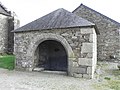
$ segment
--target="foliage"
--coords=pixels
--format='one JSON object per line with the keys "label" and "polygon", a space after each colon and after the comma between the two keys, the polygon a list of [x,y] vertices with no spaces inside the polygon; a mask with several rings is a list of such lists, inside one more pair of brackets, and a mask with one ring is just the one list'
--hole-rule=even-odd
{"label": "foliage", "polygon": [[14,66],[15,60],[15,56],[11,55],[2,55],[4,56],[0,56],[0,68],[5,68],[6,69],[13,70],[15,65]]}
{"label": "foliage", "polygon": [[106,77],[103,79],[110,80],[112,78]]}

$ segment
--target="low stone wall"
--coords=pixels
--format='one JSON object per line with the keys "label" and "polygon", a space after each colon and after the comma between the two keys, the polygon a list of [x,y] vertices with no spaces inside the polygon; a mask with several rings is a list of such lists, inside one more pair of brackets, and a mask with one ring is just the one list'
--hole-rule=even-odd
{"label": "low stone wall", "polygon": [[[96,39],[96,34],[94,28],[88,27],[84,27],[86,28],[77,28],[61,29],[43,30],[37,31],[23,32],[25,33],[19,32],[15,33],[14,53],[16,56],[16,69],[31,70],[33,69],[34,65],[34,52],[38,46],[42,41],[49,40],[56,40],[60,42],[65,48],[68,54],[68,74],[75,77],[80,77],[93,78],[96,65],[97,60],[97,56]],[[35,44],[38,43],[37,45]]]}

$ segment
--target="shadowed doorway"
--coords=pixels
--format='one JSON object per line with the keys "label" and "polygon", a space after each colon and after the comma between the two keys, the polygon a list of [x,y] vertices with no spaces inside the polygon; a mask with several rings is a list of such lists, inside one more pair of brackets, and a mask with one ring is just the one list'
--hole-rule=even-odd
{"label": "shadowed doorway", "polygon": [[36,58],[35,62],[35,66],[40,68],[44,68],[44,70],[57,71],[67,71],[68,66],[67,55],[66,51],[62,44],[60,42],[53,40],[45,40],[47,41],[42,41],[44,42],[40,43],[36,50],[35,54]]}

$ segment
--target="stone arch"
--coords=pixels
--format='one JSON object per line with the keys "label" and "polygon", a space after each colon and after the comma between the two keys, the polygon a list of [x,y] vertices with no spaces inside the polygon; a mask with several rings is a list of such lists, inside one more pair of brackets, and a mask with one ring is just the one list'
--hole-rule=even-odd
{"label": "stone arch", "polygon": [[34,57],[35,55],[34,63],[34,67],[36,68],[53,71],[63,71],[67,72],[68,70],[68,58],[67,53],[65,49],[61,43],[55,40],[46,40],[42,42],[41,42],[38,46],[35,52]]}
{"label": "stone arch", "polygon": [[30,50],[31,48],[30,52],[31,50],[31,54],[33,61],[31,62],[34,62],[34,55],[36,48],[37,50],[38,45],[44,41],[49,40],[54,40],[61,43],[65,49],[67,54],[68,60],[67,58],[68,62],[68,74],[69,74],[71,70],[70,69],[72,64],[72,60],[71,62],[72,58],[74,58],[74,54],[71,47],[65,38],[60,35],[49,33],[45,33],[40,35],[36,37],[35,37],[33,41],[34,41],[31,45]]}
{"label": "stone arch", "polygon": [[73,52],[71,47],[65,38],[60,35],[49,33],[45,34],[41,34],[39,37],[39,39],[37,36],[38,39],[34,38],[37,40],[35,40],[36,42],[34,44],[34,49],[33,51],[34,53],[38,45],[42,42],[46,40],[54,40],[60,42],[64,47],[67,52],[68,56],[69,57],[73,57]]}

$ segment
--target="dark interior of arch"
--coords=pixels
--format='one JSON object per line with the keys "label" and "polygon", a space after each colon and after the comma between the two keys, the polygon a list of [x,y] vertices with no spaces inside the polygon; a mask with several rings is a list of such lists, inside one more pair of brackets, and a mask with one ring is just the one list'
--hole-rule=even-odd
{"label": "dark interior of arch", "polygon": [[37,53],[36,54],[38,55],[36,55],[38,59],[36,63],[37,63],[36,66],[42,68],[44,68],[44,70],[57,71],[67,71],[68,63],[67,58],[67,54],[64,47],[63,46],[60,42],[52,40],[45,40],[47,41],[43,41],[42,44],[41,42],[37,49]]}

